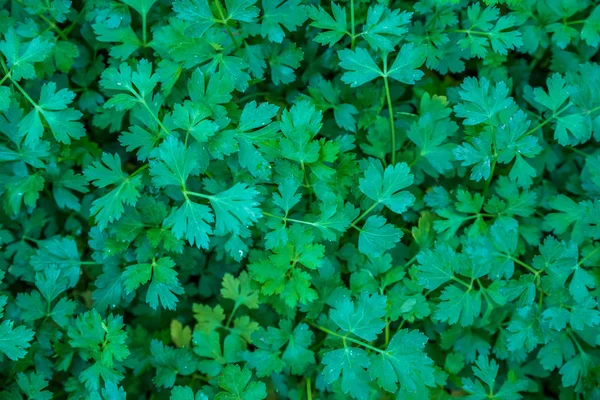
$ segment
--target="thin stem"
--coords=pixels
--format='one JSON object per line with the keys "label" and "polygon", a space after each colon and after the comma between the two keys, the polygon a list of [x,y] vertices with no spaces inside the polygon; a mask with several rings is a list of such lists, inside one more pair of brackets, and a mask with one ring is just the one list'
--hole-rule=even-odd
{"label": "thin stem", "polygon": [[239,306],[240,305],[236,302],[233,309],[228,318],[225,327],[228,330],[233,319],[233,317],[237,310]]}
{"label": "thin stem", "polygon": [[225,27],[228,34],[232,40],[237,50],[241,49],[240,48],[239,44],[233,34],[229,26],[228,25],[228,19],[225,17],[223,9],[221,5],[220,0],[215,0],[215,4],[221,18],[221,21]]}
{"label": "thin stem", "polygon": [[144,12],[144,14],[142,14],[142,28],[143,42],[143,46],[146,47],[147,45],[147,16]]}
{"label": "thin stem", "polygon": [[578,339],[575,336],[570,329],[566,331],[568,332],[567,333],[571,338],[575,344],[579,351],[581,353],[585,354],[585,352],[580,344]]}
{"label": "thin stem", "polygon": [[387,348],[389,344],[390,338],[390,323],[389,318],[386,317],[385,334],[385,347]]}
{"label": "thin stem", "polygon": [[307,377],[306,382],[306,388],[307,396],[307,400],[312,400],[312,395],[311,382],[311,378],[309,377]]}
{"label": "thin stem", "polygon": [[555,118],[554,114],[551,118],[545,120],[539,124],[535,127],[526,132],[523,136],[527,136],[541,128],[550,122]]}
{"label": "thin stem", "polygon": [[566,148],[584,157],[588,157],[590,155],[576,148],[571,146],[567,146]]}
{"label": "thin stem", "polygon": [[[532,133],[541,128],[550,122],[559,117],[565,111],[573,105],[570,101],[566,106],[557,111],[549,118],[545,120],[533,128],[528,131],[524,134],[519,137],[521,138],[527,136]],[[586,114],[590,114],[595,111],[600,110],[600,106],[598,106],[586,111]]]}
{"label": "thin stem", "polygon": [[12,83],[22,94],[35,109],[39,109],[40,108],[37,104],[25,91],[20,85],[19,83],[12,79],[12,78],[9,74],[9,78]]}
{"label": "thin stem", "polygon": [[242,97],[239,99],[234,101],[237,103],[242,103],[244,102],[260,96],[267,96],[271,94],[271,92],[255,92]]}
{"label": "thin stem", "polygon": [[537,270],[528,264],[514,257],[510,256],[506,257],[508,258],[514,262],[522,266],[534,274],[536,278],[540,276],[540,275],[543,271],[543,269],[541,270]]}
{"label": "thin stem", "polygon": [[380,203],[376,202],[366,210],[358,217],[350,224],[353,225],[354,225],[364,218],[367,215]]}
{"label": "thin stem", "polygon": [[26,236],[24,236],[23,235],[22,240],[25,240],[30,241],[36,244],[39,244],[41,240],[40,240]]}
{"label": "thin stem", "polygon": [[391,165],[395,165],[396,140],[395,133],[395,126],[393,110],[390,91],[389,84],[387,76],[387,64],[386,66],[386,75],[383,76],[384,82],[389,115],[391,142]]}
{"label": "thin stem", "polygon": [[132,178],[142,172],[149,167],[149,164],[146,164],[139,168],[131,174],[130,173],[129,178]]}
{"label": "thin stem", "polygon": [[586,256],[582,259],[579,261],[577,265],[580,266],[591,257],[596,253],[599,251],[600,251],[600,247],[596,248]]}
{"label": "thin stem", "polygon": [[0,86],[7,78],[8,80],[10,76],[10,72],[6,74],[2,79],[1,81],[0,79]]}
{"label": "thin stem", "polygon": [[186,190],[186,191],[182,192],[186,195],[189,195],[204,198],[209,199],[209,200],[213,198],[212,196],[207,195],[200,193]]}
{"label": "thin stem", "polygon": [[311,186],[309,182],[305,166],[303,161],[301,161],[301,167],[305,184],[307,188],[310,188]]}
{"label": "thin stem", "polygon": [[320,330],[330,335],[341,338],[344,342],[347,341],[357,344],[368,349],[382,354],[386,353],[385,351],[378,348],[370,345],[362,341],[355,339],[349,337],[332,331],[326,328],[308,321],[306,321],[307,323],[315,328]]}
{"label": "thin stem", "polygon": [[80,11],[77,16],[68,27],[63,30],[64,34],[68,36],[69,34],[75,27],[81,18],[85,15],[84,11],[88,5],[94,3],[92,2],[86,2],[83,7]]}
{"label": "thin stem", "polygon": [[351,49],[354,50],[355,46],[355,41],[356,37],[355,32],[355,17],[354,4],[354,0],[350,0],[351,16]]}
{"label": "thin stem", "polygon": [[405,263],[404,266],[407,267],[409,266],[416,261],[417,257],[417,255],[415,255]]}
{"label": "thin stem", "polygon": [[491,34],[487,32],[476,31],[470,30],[456,29],[454,30],[447,30],[444,32],[451,33],[464,33],[468,35],[477,35],[488,36]]}
{"label": "thin stem", "polygon": [[497,157],[495,156],[492,162],[490,174],[489,178],[486,181],[482,194],[484,198],[485,198],[488,191],[494,175],[495,169],[497,162]]}
{"label": "thin stem", "polygon": [[158,117],[158,115],[155,115],[151,108],[148,105],[144,99],[136,93],[137,97],[140,102],[146,109],[152,117],[157,123],[161,129],[169,135],[171,134],[170,132]]}
{"label": "thin stem", "polygon": [[317,224],[313,222],[312,222],[301,220],[285,217],[283,217],[266,212],[262,212],[262,214],[268,217],[282,220],[285,222],[290,222],[303,224],[313,226],[317,226]]}
{"label": "thin stem", "polygon": [[[67,38],[63,31],[52,21],[47,18],[42,14],[37,14],[40,18],[46,22],[52,29],[54,29],[61,38],[62,39],[66,41],[68,39]],[[22,4],[24,3],[19,2]]]}
{"label": "thin stem", "polygon": [[453,280],[458,283],[464,286],[469,290],[473,289],[472,288],[472,284],[469,284],[464,281],[461,279],[455,276],[453,276],[452,279]]}

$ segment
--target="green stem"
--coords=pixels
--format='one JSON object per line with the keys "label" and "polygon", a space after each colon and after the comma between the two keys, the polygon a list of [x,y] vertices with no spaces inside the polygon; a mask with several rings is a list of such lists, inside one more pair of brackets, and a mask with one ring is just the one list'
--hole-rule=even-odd
{"label": "green stem", "polygon": [[[566,106],[555,112],[550,118],[546,119],[542,122],[519,137],[519,139],[528,135],[536,131],[560,116],[561,114],[573,105],[570,101]],[[586,111],[588,115],[596,111],[600,110],[600,106],[598,106]]]}
{"label": "green stem", "polygon": [[319,330],[332,336],[339,337],[344,341],[348,341],[359,345],[370,350],[383,354],[386,353],[385,351],[373,346],[369,345],[369,344],[359,340],[351,338],[345,335],[341,335],[326,328],[308,321],[305,321],[310,325]]}
{"label": "green stem", "polygon": [[514,262],[522,266],[534,274],[537,279],[543,271],[544,270],[537,270],[528,264],[514,257],[510,256],[506,257],[508,258]]}
{"label": "green stem", "polygon": [[455,276],[453,276],[452,279],[453,280],[458,283],[464,286],[469,290],[473,289],[472,288],[472,285]]}
{"label": "green stem", "polygon": [[486,181],[482,194],[484,198],[485,198],[488,191],[494,175],[495,169],[497,162],[497,157],[495,156],[492,162],[490,174],[489,178]]}
{"label": "green stem", "polygon": [[387,348],[389,344],[390,338],[390,322],[388,318],[386,316],[385,334],[385,347]]}
{"label": "green stem", "polygon": [[143,46],[146,47],[147,45],[147,16],[146,14],[142,14],[142,28],[143,42]]}
{"label": "green stem", "polygon": [[578,339],[575,336],[570,329],[566,331],[568,332],[567,333],[571,338],[575,344],[578,349],[579,352],[583,354],[585,354],[585,352],[580,344]]}
{"label": "green stem", "polygon": [[309,182],[305,166],[303,161],[301,161],[301,167],[305,184],[307,188],[311,188],[311,186]]}
{"label": "green stem", "polygon": [[351,49],[354,50],[355,46],[355,41],[356,37],[355,32],[355,17],[354,4],[354,0],[350,0],[351,16]]}
{"label": "green stem", "polygon": [[286,222],[290,222],[303,224],[313,226],[318,225],[313,222],[305,221],[291,218],[278,216],[267,212],[262,212],[262,214],[268,217],[282,220]]}
{"label": "green stem", "polygon": [[191,192],[188,190],[187,189],[184,193],[188,194],[191,196],[201,197],[206,199],[210,199],[213,197],[206,194],[195,192]]}
{"label": "green stem", "polygon": [[395,133],[395,126],[393,110],[390,91],[389,84],[387,76],[387,65],[385,67],[386,73],[383,77],[384,81],[389,117],[390,126],[391,144],[391,165],[395,165],[396,140]]}
{"label": "green stem", "polygon": [[221,5],[220,0],[215,0],[215,4],[221,18],[221,21],[225,27],[228,34],[232,40],[237,50],[241,49],[240,48],[239,44],[233,34],[228,24],[228,19],[225,17],[223,9]]}
{"label": "green stem", "polygon": [[25,91],[20,85],[19,83],[12,79],[12,78],[9,74],[9,78],[12,83],[22,94],[33,107],[37,110],[41,109],[40,108],[37,104]]}
{"label": "green stem", "polygon": [[41,240],[40,240],[26,236],[24,236],[23,235],[22,240],[25,240],[30,241],[36,244],[39,244]]}
{"label": "green stem", "polygon": [[600,251],[600,247],[599,247],[597,248],[596,248],[582,259],[578,262],[578,266],[580,266],[591,257],[596,253],[599,251]]}
{"label": "green stem", "polygon": [[132,178],[142,172],[149,167],[149,164],[146,164],[136,170],[131,174],[130,173],[129,178]]}
{"label": "green stem", "polygon": [[271,92],[254,92],[256,93],[249,94],[237,100],[235,100],[235,103],[242,103],[244,102],[260,96],[267,96],[271,94]]}
{"label": "green stem", "polygon": [[567,146],[566,148],[584,157],[588,157],[590,155],[576,148],[571,146]]}
{"label": "green stem", "polygon": [[139,101],[145,108],[151,116],[157,123],[162,130],[168,135],[172,134],[170,132],[158,117],[158,115],[155,115],[151,108],[148,105],[145,100],[140,95],[136,93],[137,96]]}
{"label": "green stem", "polygon": [[80,12],[79,12],[77,16],[68,27],[63,30],[64,34],[68,36],[70,33],[75,27],[81,18],[85,15],[84,11],[88,5],[94,3],[90,1],[89,1],[84,4],[84,5]]}
{"label": "green stem", "polygon": [[[67,38],[63,31],[52,21],[47,18],[42,14],[37,14],[40,18],[46,22],[51,28],[55,30],[60,37],[62,39],[66,41],[68,39]],[[24,3],[19,2],[22,4]]]}
{"label": "green stem", "polygon": [[80,261],[76,263],[79,263],[77,264],[84,265],[100,265],[99,263],[91,261]]}
{"label": "green stem", "polygon": [[10,72],[8,72],[2,79],[1,81],[0,79],[0,85],[2,85],[3,84],[5,80],[10,78]]}
{"label": "green stem", "polygon": [[444,32],[449,33],[464,33],[468,35],[475,35],[490,36],[490,33],[486,32],[476,31],[470,30],[457,29],[453,30],[447,30]]}
{"label": "green stem", "polygon": [[233,319],[233,317],[237,310],[239,306],[240,305],[236,302],[233,309],[228,318],[225,327],[227,329],[229,329],[229,327]]}
{"label": "green stem", "polygon": [[358,217],[350,224],[353,225],[354,225],[364,218],[367,215],[380,203],[376,202],[366,210]]}
{"label": "green stem", "polygon": [[311,383],[311,379],[309,376],[306,380],[306,384],[307,400],[312,400],[312,394]]}

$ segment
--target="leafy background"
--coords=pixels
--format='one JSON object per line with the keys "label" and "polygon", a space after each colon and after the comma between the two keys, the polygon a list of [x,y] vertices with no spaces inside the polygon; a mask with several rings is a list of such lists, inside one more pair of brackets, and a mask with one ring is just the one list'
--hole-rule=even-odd
{"label": "leafy background", "polygon": [[2,202],[0,237],[0,399],[246,399],[431,398],[504,399],[536,398],[600,399],[599,307],[600,215],[600,67],[595,61],[600,41],[600,8],[591,0],[422,1],[200,0],[140,0],[71,2],[67,0],[2,0],[0,15],[0,195]]}

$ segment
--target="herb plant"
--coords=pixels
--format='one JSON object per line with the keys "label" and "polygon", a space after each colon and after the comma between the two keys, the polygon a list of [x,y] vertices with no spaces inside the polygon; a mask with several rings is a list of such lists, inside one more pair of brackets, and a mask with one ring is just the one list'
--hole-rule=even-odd
{"label": "herb plant", "polygon": [[596,63],[600,41],[600,7],[593,0],[381,0],[88,0],[1,0],[0,17],[0,399],[169,399],[174,400],[347,399],[600,399],[600,149],[600,66]]}

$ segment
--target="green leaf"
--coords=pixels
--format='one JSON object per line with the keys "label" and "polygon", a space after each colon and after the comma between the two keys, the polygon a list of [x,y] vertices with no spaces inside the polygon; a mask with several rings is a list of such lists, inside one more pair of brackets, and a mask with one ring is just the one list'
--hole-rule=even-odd
{"label": "green leaf", "polygon": [[294,374],[300,374],[305,370],[307,366],[315,362],[314,354],[308,348],[312,342],[313,335],[306,324],[300,323],[292,330],[293,326],[290,321],[284,320],[279,323],[280,328],[269,327],[267,330],[261,329],[252,334],[252,339],[258,348],[251,352],[246,352],[244,357],[247,361],[249,366],[256,371],[258,377],[270,376],[273,373],[280,373],[285,366]]}
{"label": "green leaf", "polygon": [[226,190],[210,196],[210,202],[215,214],[215,228],[214,233],[217,235],[223,235],[230,233],[237,235],[241,234],[248,226],[258,221],[262,217],[257,199],[258,193],[254,188],[248,187],[246,184],[238,183]]}
{"label": "green leaf", "polygon": [[251,289],[251,282],[250,278],[246,272],[242,272],[237,279],[232,274],[226,274],[223,278],[223,284],[220,292],[223,297],[235,301],[236,306],[243,305],[251,309],[258,308],[259,304],[258,291]]}
{"label": "green leaf", "polygon": [[[550,110],[546,115],[551,119],[556,119],[554,137],[562,146],[575,145],[587,141],[591,135],[591,129],[589,120],[584,117],[588,114],[579,113],[573,106],[573,102],[567,102],[564,108],[560,108],[570,99],[573,88],[568,87],[563,77],[559,74],[553,74],[547,81],[548,90],[547,94],[541,87],[533,90],[534,100]],[[571,110],[569,114],[564,113]]]}
{"label": "green leaf", "polygon": [[215,23],[215,19],[213,15],[207,0],[178,0],[173,3],[173,9],[179,18],[182,20],[191,22],[189,26],[186,30],[186,34],[190,34],[194,37],[200,37]]}
{"label": "green leaf", "polygon": [[386,219],[380,216],[370,216],[360,230],[358,249],[364,254],[371,256],[379,256],[384,252],[394,247],[395,243],[399,242],[402,236],[402,232],[391,224],[387,224]]}
{"label": "green leaf", "polygon": [[453,157],[452,152],[453,144],[444,142],[458,130],[458,126],[449,117],[451,109],[447,107],[448,102],[444,96],[430,96],[427,92],[421,97],[420,108],[419,106],[420,114],[418,121],[413,123],[407,133],[408,138],[419,148],[416,161],[416,165],[421,167],[428,174],[434,177],[444,173],[452,168],[452,163]]}
{"label": "green leaf", "polygon": [[390,10],[381,4],[377,4],[370,7],[367,15],[367,19],[362,32],[364,38],[375,51],[380,50],[385,52],[389,52],[393,51],[396,45],[408,31],[407,26],[410,22],[412,13],[398,10]]}
{"label": "green leaf", "polygon": [[184,187],[187,180],[197,166],[197,162],[190,152],[186,150],[185,145],[171,135],[158,147],[157,159],[150,161],[150,174],[152,175],[154,183],[159,187],[163,187],[172,185],[175,186]]}
{"label": "green leaf", "polygon": [[409,84],[413,84],[424,76],[424,73],[419,68],[424,64],[426,57],[426,50],[425,46],[415,46],[411,43],[402,46],[394,62],[385,75],[390,77],[402,83]]}
{"label": "green leaf", "polygon": [[7,61],[7,65],[11,72],[11,76],[16,82],[23,78],[28,79],[32,79],[36,77],[36,73],[34,68],[34,64],[43,61],[51,54],[54,43],[40,36],[34,38],[26,44],[22,43],[14,28],[10,27],[4,36],[4,40],[0,44],[0,50],[5,56]]}
{"label": "green leaf", "polygon": [[172,390],[169,399],[172,400],[208,400],[208,398],[202,391],[198,391],[194,396],[194,391],[190,387],[186,386],[175,386]]}
{"label": "green leaf", "polygon": [[482,305],[482,296],[481,292],[468,289],[464,290],[454,285],[450,285],[445,287],[440,297],[442,301],[438,306],[434,314],[435,319],[441,321],[445,321],[450,324],[454,324],[460,322],[461,326],[469,326],[473,324],[474,320],[481,313]]}
{"label": "green leaf", "polygon": [[164,226],[171,229],[175,237],[179,239],[184,238],[188,241],[190,245],[202,248],[207,249],[209,244],[209,235],[214,232],[209,224],[214,221],[214,217],[209,207],[204,205],[193,202],[188,197],[179,208],[173,209],[171,213],[164,222]]}
{"label": "green leaf", "polygon": [[38,143],[42,137],[45,130],[40,117],[44,117],[43,118],[55,138],[59,142],[69,144],[72,139],[79,139],[85,136],[85,131],[83,125],[79,120],[82,115],[80,111],[67,107],[73,100],[76,94],[66,89],[62,89],[57,92],[55,82],[50,82],[42,86],[39,102],[35,108],[23,118],[19,124],[19,131],[21,135],[25,135],[25,142],[31,145]]}
{"label": "green leaf", "polygon": [[17,360],[25,357],[27,350],[30,346],[35,333],[31,330],[22,325],[14,328],[14,322],[9,320],[4,320],[0,326],[0,352],[10,359],[13,360]]}
{"label": "green leaf", "polygon": [[118,154],[111,155],[107,153],[103,153],[101,162],[96,161],[84,170],[84,174],[88,180],[97,187],[103,188],[111,185],[115,186],[111,191],[94,201],[90,210],[92,215],[96,215],[96,221],[101,229],[105,228],[109,223],[118,220],[122,215],[124,211],[124,205],[135,205],[140,195],[139,191],[142,186],[141,175],[126,175],[121,168],[121,160]]}
{"label": "green leaf", "polygon": [[156,374],[152,381],[159,387],[169,388],[173,386],[178,375],[185,376],[193,374],[197,369],[197,359],[193,356],[192,352],[185,348],[174,349],[165,345],[154,338],[150,343],[151,365],[156,368]]}
{"label": "green leaf", "polygon": [[228,365],[219,377],[219,387],[224,390],[216,394],[215,400],[235,400],[239,399],[256,400],[261,400],[267,397],[266,387],[264,383],[251,381],[252,375],[250,371],[246,368],[242,369],[235,365]]}
{"label": "green leaf", "polygon": [[331,5],[332,14],[331,15],[321,6],[310,6],[308,13],[309,17],[314,21],[310,25],[325,30],[325,32],[321,32],[315,37],[315,41],[322,44],[326,44],[330,47],[340,41],[345,35],[349,35],[347,28],[347,20],[346,9],[332,2]]}
{"label": "green leaf", "polygon": [[370,366],[370,361],[366,352],[362,349],[355,347],[345,347],[347,348],[334,350],[325,353],[322,359],[322,364],[324,364],[323,375],[326,382],[332,384],[340,381],[342,390],[346,394],[350,394],[353,398],[362,399],[366,399],[369,392],[369,383],[371,379],[366,369]]}
{"label": "green leaf", "polygon": [[373,159],[369,159],[369,166],[366,170],[363,178],[359,178],[359,188],[365,195],[377,203],[383,204],[396,213],[400,214],[405,212],[408,208],[414,204],[415,198],[410,192],[401,190],[413,184],[413,177],[407,164],[401,163],[394,166],[389,166],[384,170],[380,161]]}
{"label": "green leaf", "polygon": [[344,69],[350,72],[345,72],[342,77],[342,81],[348,84],[352,87],[358,87],[379,77],[383,77],[384,74],[372,58],[368,51],[362,48],[358,48],[354,51],[346,49],[338,52],[338,56],[340,60],[339,66]]}
{"label": "green leaf", "polygon": [[[509,50],[519,48],[524,44],[519,30],[506,31],[507,29],[517,26],[517,19],[512,15],[506,15],[499,18],[500,10],[495,7],[487,7],[482,10],[479,3],[475,3],[467,9],[467,14],[469,25],[466,32],[467,36],[459,41],[458,44],[461,48],[469,49],[472,54],[480,58],[484,58],[487,54],[487,49],[490,45],[494,52],[505,56]],[[481,35],[470,33],[473,30]]]}
{"label": "green leaf", "polygon": [[369,369],[369,373],[372,379],[376,380],[378,385],[388,392],[396,393],[400,387],[400,393],[407,395],[414,393],[428,393],[428,388],[436,386],[434,362],[424,353],[424,346],[427,341],[427,337],[418,331],[403,329],[393,336],[386,350],[373,356]]}
{"label": "green leaf", "polygon": [[175,263],[168,257],[164,257],[157,260],[153,260],[151,264],[137,264],[128,266],[123,273],[123,281],[126,293],[133,292],[142,285],[144,285],[150,281],[146,296],[146,302],[154,309],[158,308],[159,303],[163,308],[174,310],[178,301],[177,295],[182,294],[183,289],[177,277],[177,273],[174,269]]}
{"label": "green leaf", "polygon": [[101,42],[109,43],[112,45],[109,52],[110,56],[114,57],[120,60],[125,60],[133,54],[138,49],[144,45],[140,40],[131,26],[126,26],[115,29],[112,29],[104,23],[97,23],[92,25],[97,40]]}
{"label": "green leaf", "polygon": [[156,1],[157,0],[122,0],[123,2],[134,9],[144,18],[145,18],[148,13],[148,12],[153,5]]}
{"label": "green leaf", "polygon": [[23,373],[18,373],[16,381],[18,385],[22,392],[26,395],[28,399],[35,400],[49,400],[54,396],[50,391],[44,390],[48,385],[48,381],[46,381],[42,375],[38,373],[31,373],[27,374]]}
{"label": "green leaf", "polygon": [[494,120],[500,112],[513,106],[513,99],[508,97],[509,89],[505,83],[501,82],[494,86],[486,79],[466,78],[462,84],[459,93],[462,102],[455,106],[454,109],[457,116],[465,119],[463,123],[466,125],[476,125],[488,121],[491,125],[495,124]]}
{"label": "green leaf", "polygon": [[262,0],[261,31],[261,36],[267,38],[273,42],[281,43],[285,37],[285,33],[281,27],[285,27],[289,32],[293,32],[307,20],[307,15],[306,6],[300,4],[301,0]]}
{"label": "green leaf", "polygon": [[333,305],[333,309],[330,313],[330,318],[337,326],[348,334],[353,334],[368,341],[372,341],[376,339],[379,333],[381,333],[385,325],[382,319],[384,317],[386,308],[386,297],[384,296],[375,294],[370,296],[367,292],[363,292],[355,302],[350,299],[345,297]]}
{"label": "green leaf", "polygon": [[104,321],[96,310],[92,310],[78,316],[74,323],[68,327],[69,344],[72,348],[79,349],[80,356],[85,360],[93,360],[93,364],[83,371],[81,379],[89,390],[98,390],[100,386],[100,378],[105,382],[119,382],[123,376],[116,368],[118,364],[126,359],[130,354],[126,344],[127,334],[123,329],[124,325],[121,315],[116,317],[110,314]]}
{"label": "green leaf", "polygon": [[427,289],[434,290],[438,288],[442,285],[450,281],[455,277],[454,273],[458,268],[466,262],[462,255],[456,253],[452,248],[445,244],[436,244],[435,250],[425,250],[416,257],[420,265],[417,275],[418,280],[421,285]]}
{"label": "green leaf", "polygon": [[490,132],[486,129],[480,136],[473,139],[471,143],[464,143],[453,150],[454,155],[458,161],[462,161],[462,166],[473,166],[470,176],[470,179],[475,181],[486,180],[490,177],[491,171],[491,166],[494,157],[492,149],[492,142]]}

